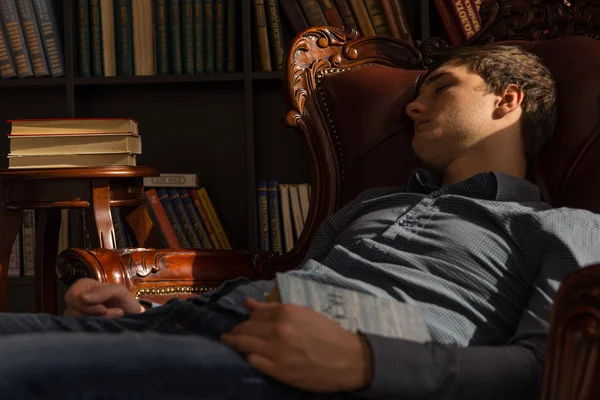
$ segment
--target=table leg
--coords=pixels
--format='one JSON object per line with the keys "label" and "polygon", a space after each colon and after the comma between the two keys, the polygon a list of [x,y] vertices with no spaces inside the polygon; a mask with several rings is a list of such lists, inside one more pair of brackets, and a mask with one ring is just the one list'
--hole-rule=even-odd
{"label": "table leg", "polygon": [[21,229],[23,221],[22,211],[18,210],[6,209],[4,204],[2,202],[0,212],[0,226],[2,230],[2,240],[0,240],[0,313],[6,310],[6,288],[8,276],[8,267],[13,245],[18,234]]}
{"label": "table leg", "polygon": [[86,215],[92,248],[116,249],[117,247],[113,222],[110,210],[110,185],[108,179],[94,179],[92,182],[92,212],[86,212]]}
{"label": "table leg", "polygon": [[61,218],[61,209],[38,209],[36,214],[35,276],[35,292],[36,312],[40,312],[53,314],[57,314],[57,279],[56,264]]}

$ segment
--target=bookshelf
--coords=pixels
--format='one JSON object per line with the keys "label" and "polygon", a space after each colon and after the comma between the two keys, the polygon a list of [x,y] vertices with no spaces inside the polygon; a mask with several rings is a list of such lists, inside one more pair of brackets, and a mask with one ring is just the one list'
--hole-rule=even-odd
{"label": "bookshelf", "polygon": [[[197,173],[208,190],[236,249],[256,249],[257,243],[255,184],[257,180],[277,180],[282,183],[312,181],[308,150],[300,133],[284,125],[284,118],[287,112],[281,71],[265,72],[255,70],[256,50],[254,46],[252,0],[238,1],[241,40],[238,50],[240,72],[190,75],[125,76],[107,77],[78,77],[77,0],[52,0],[61,32],[65,64],[65,76],[60,78],[0,79],[0,121],[25,118],[100,117],[130,117],[139,121],[139,129],[143,142],[142,154],[138,158],[138,165],[152,166],[162,172]],[[404,0],[408,21],[415,40],[423,40],[432,35],[446,38],[432,0]],[[7,311],[26,311],[33,292],[33,280],[29,278],[10,278],[7,302]],[[71,247],[83,247],[83,238],[78,211],[73,211],[71,220]],[[9,126],[1,122],[0,152],[6,155],[9,150],[7,135]],[[284,41],[287,48],[292,38],[283,20]],[[7,168],[7,158],[1,157],[0,168]]]}

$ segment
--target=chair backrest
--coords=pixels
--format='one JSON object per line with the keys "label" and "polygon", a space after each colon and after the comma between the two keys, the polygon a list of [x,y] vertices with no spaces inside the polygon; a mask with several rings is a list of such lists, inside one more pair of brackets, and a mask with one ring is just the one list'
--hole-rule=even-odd
{"label": "chair backrest", "polygon": [[[414,168],[421,165],[411,148],[413,124],[404,111],[406,104],[414,97],[417,80],[439,53],[450,46],[438,39],[430,39],[420,44],[418,49],[396,39],[384,37],[357,38],[355,32],[329,27],[310,28],[295,38],[288,55],[285,73],[287,78],[288,100],[292,109],[287,116],[288,124],[299,127],[306,137],[311,157],[313,176],[310,210],[303,233],[292,253],[286,257],[293,264],[301,259],[321,221],[366,188],[377,186],[403,185]],[[554,137],[542,150],[539,163],[553,205],[588,209],[600,213],[600,185],[595,184],[594,172],[600,171],[600,31],[600,7],[581,0],[565,5],[562,0],[518,2],[506,0],[488,0],[481,5],[483,28],[464,46],[502,41],[521,45],[542,58],[555,78],[558,95],[558,122]]]}

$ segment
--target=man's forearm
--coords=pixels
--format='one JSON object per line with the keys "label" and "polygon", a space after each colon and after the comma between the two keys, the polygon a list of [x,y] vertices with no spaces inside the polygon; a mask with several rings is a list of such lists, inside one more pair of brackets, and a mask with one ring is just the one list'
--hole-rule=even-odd
{"label": "man's forearm", "polygon": [[532,400],[536,398],[539,388],[543,350],[539,344],[524,343],[517,345],[495,346],[479,346],[463,348],[430,343],[424,344],[372,335],[365,335],[371,348],[374,365],[374,374],[370,387],[360,392],[362,396],[375,398],[446,399],[492,399]]}

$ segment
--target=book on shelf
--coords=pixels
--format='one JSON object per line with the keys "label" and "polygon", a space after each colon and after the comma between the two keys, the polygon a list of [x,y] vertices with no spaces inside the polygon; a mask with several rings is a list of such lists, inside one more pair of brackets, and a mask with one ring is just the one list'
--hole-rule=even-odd
{"label": "book on shelf", "polygon": [[11,130],[8,136],[10,151],[8,155],[10,169],[25,168],[67,168],[113,166],[136,166],[136,156],[142,153],[142,144],[137,122],[129,118],[67,118],[57,119],[10,120]]}
{"label": "book on shelf", "polygon": [[162,246],[167,248],[212,249],[233,249],[228,234],[206,188],[201,182],[197,174],[161,173],[159,177],[149,178],[144,178],[144,184],[146,207],[155,227],[159,232]]}
{"label": "book on shelf", "polygon": [[394,338],[399,338],[420,343],[431,342],[431,337],[425,321],[422,309],[416,306],[393,299],[377,297],[373,295],[316,281],[293,274],[276,273],[277,289],[277,300],[285,304],[294,304],[307,307],[325,316],[350,332],[359,332]]}
{"label": "book on shelf", "polygon": [[403,0],[251,0],[253,23],[253,46],[257,49],[256,54],[257,61],[253,67],[258,71],[277,71],[282,69],[283,55],[285,47],[282,38],[282,27],[284,27],[294,36],[312,26],[323,26],[344,27],[355,30],[361,36],[391,36],[413,44],[413,40],[408,23]]}
{"label": "book on shelf", "polygon": [[256,183],[257,208],[256,212],[258,232],[258,249],[281,255],[292,250],[303,229],[308,213],[310,202],[310,185],[306,183],[280,183],[274,180],[261,180]]}
{"label": "book on shelf", "polygon": [[52,0],[0,0],[0,74],[3,79],[15,78],[50,77],[57,77],[64,76],[64,63],[61,39]]}
{"label": "book on shelf", "polygon": [[241,72],[238,60],[240,51],[238,38],[242,3],[234,0],[78,0],[78,27],[77,31],[79,52],[78,57],[78,76],[130,76],[171,75],[236,72]]}

